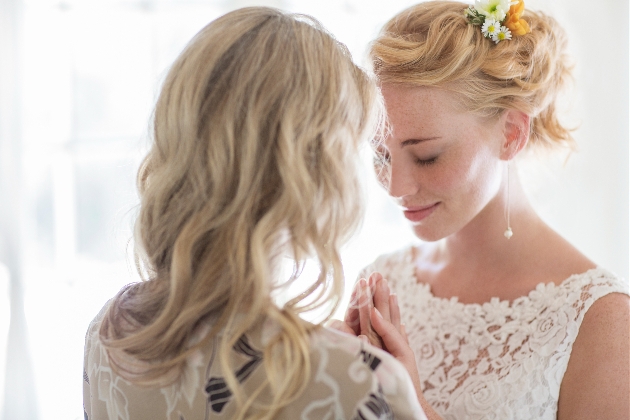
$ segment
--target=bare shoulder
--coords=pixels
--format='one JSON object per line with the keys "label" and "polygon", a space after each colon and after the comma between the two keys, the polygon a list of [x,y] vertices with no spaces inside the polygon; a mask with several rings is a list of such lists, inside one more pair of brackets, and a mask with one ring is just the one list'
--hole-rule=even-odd
{"label": "bare shoulder", "polygon": [[558,419],[629,419],[630,413],[630,296],[620,293],[611,293],[597,300],[586,313],[573,347],[567,369],[561,385],[558,409]]}
{"label": "bare shoulder", "polygon": [[537,260],[541,263],[536,266],[540,272],[539,276],[546,282],[560,283],[572,275],[583,273],[598,266],[579,250],[559,234],[546,225],[542,234],[538,236],[536,246]]}

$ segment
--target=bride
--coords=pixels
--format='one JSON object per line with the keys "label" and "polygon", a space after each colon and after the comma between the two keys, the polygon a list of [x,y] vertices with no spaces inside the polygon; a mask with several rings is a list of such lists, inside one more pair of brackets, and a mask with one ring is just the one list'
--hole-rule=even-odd
{"label": "bride", "polygon": [[629,303],[627,287],[619,278],[590,260],[544,223],[526,199],[516,169],[516,159],[526,151],[572,147],[571,132],[558,121],[555,102],[571,73],[567,61],[565,33],[549,15],[524,10],[523,2],[477,1],[474,7],[451,1],[426,2],[407,9],[389,21],[371,47],[370,56],[383,93],[391,129],[386,140],[376,146],[376,169],[380,180],[411,223],[415,235],[424,242],[380,257],[363,271],[356,291],[369,306],[350,305],[343,328],[389,350],[406,365],[415,380],[420,402],[431,419],[629,419]]}

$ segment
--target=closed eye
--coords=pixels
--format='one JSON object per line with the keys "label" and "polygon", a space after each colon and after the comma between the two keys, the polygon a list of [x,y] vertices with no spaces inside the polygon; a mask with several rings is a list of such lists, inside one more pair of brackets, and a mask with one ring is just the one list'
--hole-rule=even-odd
{"label": "closed eye", "polygon": [[437,160],[437,156],[429,159],[420,159],[416,158],[415,161],[416,164],[420,166],[428,166],[434,164]]}

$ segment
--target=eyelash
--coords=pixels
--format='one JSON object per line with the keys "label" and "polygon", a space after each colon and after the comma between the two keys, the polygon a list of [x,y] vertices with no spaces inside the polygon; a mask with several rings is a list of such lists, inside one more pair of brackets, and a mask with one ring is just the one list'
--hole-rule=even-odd
{"label": "eyelash", "polygon": [[429,159],[415,159],[415,163],[420,166],[429,166],[435,163],[437,159],[437,156]]}
{"label": "eyelash", "polygon": [[[381,152],[379,151],[375,157],[375,162],[378,162],[380,164],[390,164],[390,158],[389,153],[385,152]],[[415,163],[419,166],[429,166],[433,164],[437,161],[437,156],[427,159],[422,159],[416,158]]]}

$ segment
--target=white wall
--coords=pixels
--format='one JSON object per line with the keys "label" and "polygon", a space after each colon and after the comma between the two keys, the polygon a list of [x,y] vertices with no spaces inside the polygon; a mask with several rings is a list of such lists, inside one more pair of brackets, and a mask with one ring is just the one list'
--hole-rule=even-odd
{"label": "white wall", "polygon": [[[549,172],[542,171],[533,183],[530,194],[537,208],[549,223],[597,263],[628,279],[629,266],[628,155],[629,112],[628,103],[628,24],[617,24],[621,16],[624,21],[628,14],[628,2],[620,0],[598,0],[595,13],[593,2],[560,0],[551,1],[529,0],[527,4],[548,12],[558,19],[569,34],[570,48],[575,59],[575,87],[572,120],[578,122],[579,127],[575,134],[579,149],[563,167],[557,164],[549,167]],[[594,30],[594,20],[610,22],[606,37],[598,36]]]}

